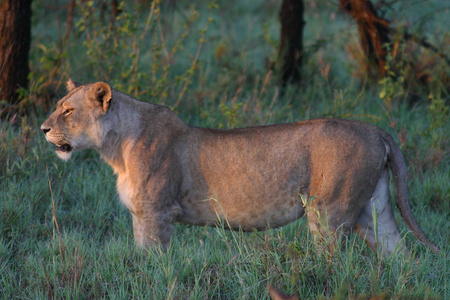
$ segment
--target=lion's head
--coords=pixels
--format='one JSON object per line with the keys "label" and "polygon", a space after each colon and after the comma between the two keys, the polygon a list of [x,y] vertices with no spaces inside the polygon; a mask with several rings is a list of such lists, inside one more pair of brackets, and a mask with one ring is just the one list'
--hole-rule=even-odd
{"label": "lion's head", "polygon": [[80,86],[69,80],[67,84],[69,94],[59,101],[56,109],[45,122],[41,125],[41,129],[48,141],[56,146],[56,152],[59,157],[64,160],[68,160],[74,151],[89,148],[99,148],[106,131],[105,124],[105,116],[108,111],[112,94],[111,87],[107,84],[102,82],[98,82],[94,84]]}

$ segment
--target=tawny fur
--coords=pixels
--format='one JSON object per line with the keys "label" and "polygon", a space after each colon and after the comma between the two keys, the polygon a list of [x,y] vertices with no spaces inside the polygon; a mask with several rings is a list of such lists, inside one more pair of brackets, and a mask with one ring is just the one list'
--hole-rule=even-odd
{"label": "tawny fur", "polygon": [[[404,248],[389,200],[389,167],[393,172],[397,204],[408,227],[424,243],[438,251],[419,227],[412,214],[407,195],[406,168],[402,154],[391,136],[379,128],[362,122],[334,119],[320,119],[288,124],[228,130],[205,129],[190,126],[181,121],[172,111],[165,107],[139,101],[114,89],[102,82],[80,86],[68,81],[69,94],[59,101],[55,111],[41,126],[48,141],[58,146],[71,145],[64,151],[56,151],[61,158],[69,159],[73,151],[91,148],[97,150],[117,175],[117,188],[121,200],[132,214],[134,235],[137,244],[146,247],[159,243],[168,246],[175,222],[198,225],[212,225],[222,220],[229,228],[249,230],[283,226],[304,215],[305,209],[300,197],[312,199],[308,213],[309,226],[315,237],[319,238],[340,228],[346,233],[353,229],[375,250],[377,244],[372,215],[372,207],[376,208],[378,216],[378,239],[383,251],[389,254]],[[323,229],[323,223],[328,223],[329,231]]]}

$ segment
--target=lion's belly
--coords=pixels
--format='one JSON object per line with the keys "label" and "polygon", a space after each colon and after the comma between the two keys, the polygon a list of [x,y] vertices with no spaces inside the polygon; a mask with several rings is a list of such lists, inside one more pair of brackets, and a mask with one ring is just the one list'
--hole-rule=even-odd
{"label": "lion's belly", "polygon": [[223,216],[226,217],[227,225],[234,229],[242,228],[245,231],[251,231],[254,229],[264,230],[270,227],[274,228],[286,225],[296,220],[304,214],[304,209],[300,197],[292,197],[290,198],[274,198],[268,199],[270,202],[259,203],[257,199],[253,202],[249,202],[243,201],[243,205],[236,207],[233,205],[225,208]]}
{"label": "lion's belly", "polygon": [[[225,226],[235,229],[241,228],[245,231],[250,231],[254,229],[264,230],[270,227],[274,228],[288,224],[303,216],[304,212],[303,204],[298,196],[290,199],[270,199],[274,202],[269,203],[255,199],[225,199],[221,202],[214,198],[196,200],[182,201],[182,205],[183,213],[179,220],[182,223],[197,225],[214,225],[223,222]],[[241,201],[241,205],[236,205],[236,200]]]}
{"label": "lion's belly", "polygon": [[298,181],[286,182],[281,183],[275,177],[271,183],[259,184],[257,178],[235,178],[235,180],[225,180],[225,177],[223,181],[213,183],[201,188],[193,189],[181,198],[181,203],[183,214],[178,221],[184,223],[198,225],[211,225],[223,222],[225,226],[235,229],[241,228],[246,231],[250,231],[254,229],[266,229],[269,227],[279,227],[290,223],[302,216],[304,211],[301,195],[301,188]]}

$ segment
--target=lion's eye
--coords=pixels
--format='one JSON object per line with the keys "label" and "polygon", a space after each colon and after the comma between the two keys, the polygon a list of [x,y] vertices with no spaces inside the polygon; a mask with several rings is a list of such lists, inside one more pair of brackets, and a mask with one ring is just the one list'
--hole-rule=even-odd
{"label": "lion's eye", "polygon": [[67,116],[71,114],[73,110],[74,109],[68,109],[64,111],[63,114],[65,116]]}

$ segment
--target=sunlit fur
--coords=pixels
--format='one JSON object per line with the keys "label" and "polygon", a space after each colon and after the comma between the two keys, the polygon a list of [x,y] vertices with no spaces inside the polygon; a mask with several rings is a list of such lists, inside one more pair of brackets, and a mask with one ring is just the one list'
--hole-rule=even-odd
{"label": "sunlit fur", "polygon": [[[334,119],[320,119],[288,124],[229,130],[204,129],[186,125],[168,108],[139,101],[116,90],[102,82],[77,87],[73,82],[68,82],[70,93],[60,101],[55,111],[42,125],[48,141],[59,146],[69,143],[73,151],[89,148],[96,149],[117,175],[117,187],[120,198],[132,215],[135,240],[138,245],[148,247],[160,243],[166,247],[169,243],[175,222],[198,225],[212,225],[222,222],[229,228],[247,231],[283,226],[307,214],[310,229],[315,239],[327,238],[338,230],[347,234],[354,229],[375,251],[378,244],[386,255],[405,249],[395,221],[389,198],[389,170],[393,174],[397,205],[408,228],[424,243],[437,252],[438,248],[427,238],[415,220],[408,201],[405,163],[399,148],[390,135],[376,127],[362,122]],[[72,152],[57,152],[62,159],[69,159]]]}

